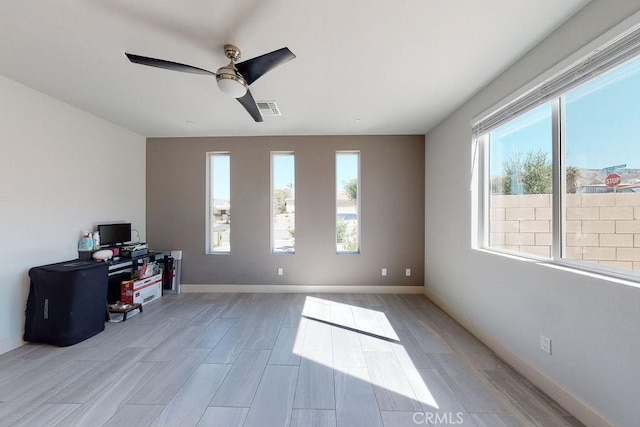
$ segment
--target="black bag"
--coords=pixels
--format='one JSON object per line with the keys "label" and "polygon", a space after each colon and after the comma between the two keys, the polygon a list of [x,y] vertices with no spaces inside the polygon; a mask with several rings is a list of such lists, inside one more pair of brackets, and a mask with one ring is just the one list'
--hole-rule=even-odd
{"label": "black bag", "polygon": [[24,341],[46,343],[61,346],[69,346],[84,340],[104,330],[105,326],[107,295],[108,263],[102,262],[73,260],[60,263],[36,267],[29,270],[29,276],[31,280],[29,296],[27,302]]}

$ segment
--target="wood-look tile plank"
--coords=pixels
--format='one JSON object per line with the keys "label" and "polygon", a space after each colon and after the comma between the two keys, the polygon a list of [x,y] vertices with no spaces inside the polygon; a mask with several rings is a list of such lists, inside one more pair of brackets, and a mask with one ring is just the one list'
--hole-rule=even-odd
{"label": "wood-look tile plank", "polygon": [[169,318],[158,324],[144,325],[138,326],[139,330],[136,334],[127,344],[128,347],[132,347],[153,348],[161,344],[162,342],[171,337],[184,326],[184,321],[179,319]]}
{"label": "wood-look tile plank", "polygon": [[466,412],[466,409],[457,399],[454,392],[436,369],[422,369],[418,370],[412,369],[405,369],[404,371],[424,412],[444,411],[455,412]]}
{"label": "wood-look tile plank", "polygon": [[204,348],[213,349],[235,323],[237,319],[218,318],[205,328],[204,332],[186,347],[193,348]]}
{"label": "wood-look tile plank", "polygon": [[253,399],[268,361],[270,354],[270,350],[253,350],[245,349],[239,355],[223,382],[215,396],[211,402],[211,406],[220,406],[249,407]]}
{"label": "wood-look tile plank", "polygon": [[355,328],[357,327],[356,323],[351,306],[340,302],[334,301],[330,306],[330,321],[335,324],[348,328]]}
{"label": "wood-look tile plank", "polygon": [[17,348],[4,353],[0,355],[0,369],[3,367],[4,363],[12,361],[18,359],[29,359],[40,358],[40,354],[36,351],[42,349],[42,347],[49,347],[39,344],[27,343]]}
{"label": "wood-look tile plank", "polygon": [[[81,404],[60,404],[44,403],[37,406],[31,411],[21,418],[16,422],[12,424],[12,427],[53,426],[57,424],[72,412],[78,408]],[[1,426],[5,420],[0,420],[0,424]],[[2,413],[2,409],[0,406],[0,414]]]}
{"label": "wood-look tile plank", "polygon": [[268,365],[265,370],[262,381],[261,381],[244,424],[247,427],[282,426],[286,426],[290,419],[293,405],[296,384],[299,368],[296,366],[284,366]]}
{"label": "wood-look tile plank", "polygon": [[187,326],[207,326],[213,322],[217,318],[218,318],[227,307],[226,301],[216,301],[206,305],[203,310],[202,310],[187,323]]}
{"label": "wood-look tile plank", "polygon": [[381,413],[382,420],[384,427],[406,427],[429,426],[431,425],[426,419],[425,415],[420,412],[408,411],[383,411]]}
{"label": "wood-look tile plank", "polygon": [[333,365],[335,369],[348,368],[362,368],[366,367],[366,362],[359,338],[359,334],[356,332],[336,327],[332,327],[331,333],[333,354]]}
{"label": "wood-look tile plank", "polygon": [[298,328],[299,324],[301,320],[303,309],[303,304],[290,304],[287,308],[281,327],[294,328]]}
{"label": "wood-look tile plank", "polygon": [[361,333],[357,335],[360,342],[361,347],[363,351],[380,352],[393,352],[392,342],[387,341],[376,337]]}
{"label": "wood-look tile plank", "polygon": [[138,405],[128,404],[119,408],[115,414],[104,424],[104,427],[147,427],[151,425],[153,421],[164,408],[166,405]]}
{"label": "wood-look tile plank", "polygon": [[[409,380],[418,400],[421,404],[424,416],[421,420],[432,420],[432,424],[438,425],[447,422],[455,423],[463,427],[470,426],[475,426],[473,419],[463,406],[456,398],[454,393],[436,369],[424,369],[418,370],[406,369],[405,374]],[[438,423],[433,420],[448,420]]]}
{"label": "wood-look tile plank", "polygon": [[325,321],[331,321],[331,302],[319,297],[312,296],[308,296],[305,300],[303,307],[302,315],[309,318],[314,319]]}
{"label": "wood-look tile plank", "polygon": [[[514,415],[510,414],[472,414],[471,417],[474,423],[479,427],[527,427],[535,424],[524,423]],[[543,426],[552,425],[556,426],[560,424],[537,424]]]}
{"label": "wood-look tile plank", "polygon": [[291,294],[272,294],[270,296],[271,300],[265,306],[262,313],[262,317],[265,319],[270,319],[279,320],[281,326],[288,313],[288,309],[295,299],[295,297]]}
{"label": "wood-look tile plank", "polygon": [[395,355],[393,352],[365,352],[365,357],[369,374],[380,410],[395,411],[420,411],[421,407],[410,384]]}
{"label": "wood-look tile plank", "polygon": [[336,418],[334,410],[301,409],[294,409],[292,412],[290,425],[296,427],[336,427]]}
{"label": "wood-look tile plank", "polygon": [[171,361],[174,358],[186,347],[195,340],[202,336],[205,331],[205,326],[185,326],[153,348],[147,351],[142,360],[146,361],[167,362]]}
{"label": "wood-look tile plank", "polygon": [[229,300],[226,308],[220,315],[221,318],[228,318],[239,319],[250,310],[252,311],[255,310],[255,305],[251,301],[253,297],[251,294],[236,294]]}
{"label": "wood-look tile plank", "polygon": [[12,377],[0,384],[0,401],[9,401],[21,395],[33,387],[39,385],[45,380],[55,374],[59,370],[65,368],[74,363],[76,357],[82,354],[86,349],[75,347],[65,347],[67,348],[53,349],[48,356],[30,361],[31,362],[20,366],[20,374]]}
{"label": "wood-look tile plank", "polygon": [[439,331],[440,335],[454,351],[457,355],[464,359],[471,366],[477,369],[496,369],[504,364],[496,357],[494,353],[483,344],[479,340],[466,330],[460,327],[456,328],[451,327]]}
{"label": "wood-look tile plank", "polygon": [[244,347],[246,349],[254,349],[258,350],[262,349],[271,350],[275,343],[280,329],[281,319],[272,319],[266,318],[257,325]]}
{"label": "wood-look tile plank", "polygon": [[523,423],[530,423],[534,424],[537,422],[543,425],[548,425],[569,426],[570,424],[561,418],[568,413],[560,407],[531,384],[527,382],[514,372],[506,368],[501,369],[485,370],[484,373],[489,380],[511,403],[517,410],[516,414],[522,419]]}
{"label": "wood-look tile plank", "polygon": [[234,363],[236,359],[253,332],[255,326],[232,326],[222,338],[210,352],[206,358],[205,363],[212,363],[225,364]]}
{"label": "wood-look tile plank", "polygon": [[162,298],[146,305],[142,316],[137,316],[133,319],[137,324],[144,325],[153,325],[158,324],[169,319],[174,319],[185,324],[189,322],[205,307],[201,301],[203,296],[196,294],[182,294],[180,295],[166,295]]}
{"label": "wood-look tile plank", "polygon": [[53,397],[48,400],[49,403],[82,403],[86,402],[94,395],[102,391],[104,387],[116,379],[124,375],[128,374],[147,351],[146,349],[136,348],[123,348],[113,359],[105,363],[101,363],[93,370],[67,386],[59,390]]}
{"label": "wood-look tile plank", "polygon": [[[9,425],[23,417],[55,394],[59,387],[63,388],[85,375],[97,366],[99,362],[75,361],[71,361],[68,365],[48,375],[42,377],[38,383],[18,393],[9,400],[4,402],[1,407],[2,411],[0,421],[4,425]],[[16,382],[16,386],[21,385]]]}
{"label": "wood-look tile plank", "polygon": [[414,337],[416,341],[422,348],[425,352],[432,353],[454,353],[453,349],[432,329],[428,328],[423,322],[421,322],[411,320],[406,322],[409,331]]}
{"label": "wood-look tile plank", "polygon": [[446,383],[453,391],[457,400],[470,412],[491,413],[512,413],[514,409],[505,397],[499,394],[497,389],[478,371],[470,367],[458,356],[454,354],[429,354],[438,371]]}
{"label": "wood-look tile plank", "polygon": [[18,358],[16,359],[9,359],[3,362],[0,368],[0,384],[5,382],[9,382],[12,378],[27,370],[34,365],[34,362],[28,359],[22,359]]}
{"label": "wood-look tile plank", "polygon": [[303,356],[306,352],[321,351],[332,351],[331,338],[331,332],[332,326],[310,319],[305,319],[300,323],[305,329],[302,350]]}
{"label": "wood-look tile plank", "polygon": [[134,404],[167,404],[197,369],[203,361],[208,353],[208,349],[184,349],[179,355],[170,362],[163,364],[163,367],[158,374],[154,376],[134,395],[130,399],[127,403]]}
{"label": "wood-look tile plank", "polygon": [[208,407],[198,423],[196,427],[242,427],[249,410],[249,408],[227,407]]}
{"label": "wood-look tile plank", "polygon": [[332,365],[332,352],[328,351],[308,351],[301,360],[296,388],[294,408],[315,409],[335,409],[335,399],[334,376]]}
{"label": "wood-look tile plank", "polygon": [[411,333],[406,330],[398,329],[397,334],[400,341],[397,343],[391,343],[392,349],[403,369],[428,369],[434,367],[432,361]]}
{"label": "wood-look tile plank", "polygon": [[268,364],[273,365],[299,365],[301,358],[304,335],[304,328],[283,328],[280,329],[269,359]]}
{"label": "wood-look tile plank", "polygon": [[152,424],[152,426],[195,426],[205,412],[214,395],[218,389],[229,369],[229,365],[213,364],[202,364],[157,417]]}
{"label": "wood-look tile plank", "polygon": [[123,375],[102,389],[102,392],[96,394],[88,401],[80,406],[69,415],[60,423],[61,425],[98,426],[102,425],[112,418],[120,408],[124,406],[129,398],[136,393],[155,375],[160,371],[161,364],[156,362],[138,362],[127,375]]}
{"label": "wood-look tile plank", "polygon": [[336,419],[338,427],[363,427],[382,426],[382,420],[367,368],[347,368],[340,370],[335,370]]}

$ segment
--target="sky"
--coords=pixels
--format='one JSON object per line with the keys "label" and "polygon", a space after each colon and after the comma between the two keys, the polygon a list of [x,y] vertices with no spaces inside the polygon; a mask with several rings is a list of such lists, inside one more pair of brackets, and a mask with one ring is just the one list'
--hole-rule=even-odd
{"label": "sky", "polygon": [[[212,167],[211,182],[213,197],[216,200],[230,200],[230,159],[228,154],[212,156],[211,167]],[[295,190],[295,155],[287,154],[275,154],[273,157],[273,178],[274,188],[288,188],[291,183]],[[359,157],[357,153],[338,153],[336,156],[336,180],[339,192],[343,190],[343,184],[353,178],[358,178],[358,173]]]}
{"label": "sky", "polygon": [[[566,165],[592,169],[600,169],[615,165],[626,164],[628,169],[640,169],[640,60],[635,60],[601,76],[568,92],[564,98],[565,113],[566,157]],[[551,105],[543,105],[495,130],[491,135],[490,175],[502,174],[502,162],[508,160],[515,151],[523,154],[540,149],[548,153],[551,161]]]}

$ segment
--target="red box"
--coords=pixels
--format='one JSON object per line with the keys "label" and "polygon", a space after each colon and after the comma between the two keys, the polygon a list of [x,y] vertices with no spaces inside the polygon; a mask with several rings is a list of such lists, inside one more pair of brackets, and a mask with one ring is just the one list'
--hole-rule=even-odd
{"label": "red box", "polygon": [[162,295],[162,273],[144,279],[136,280],[123,281],[121,285],[121,296],[120,301],[127,304],[140,303],[143,305],[156,299]]}

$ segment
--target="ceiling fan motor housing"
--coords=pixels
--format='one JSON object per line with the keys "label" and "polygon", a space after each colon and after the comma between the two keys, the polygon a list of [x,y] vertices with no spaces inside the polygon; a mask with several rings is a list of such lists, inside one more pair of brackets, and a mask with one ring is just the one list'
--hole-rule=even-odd
{"label": "ceiling fan motor housing", "polygon": [[229,66],[221,67],[216,73],[217,85],[222,92],[234,98],[239,98],[244,96],[248,90],[248,86],[244,78],[240,75],[232,64],[228,65]]}

